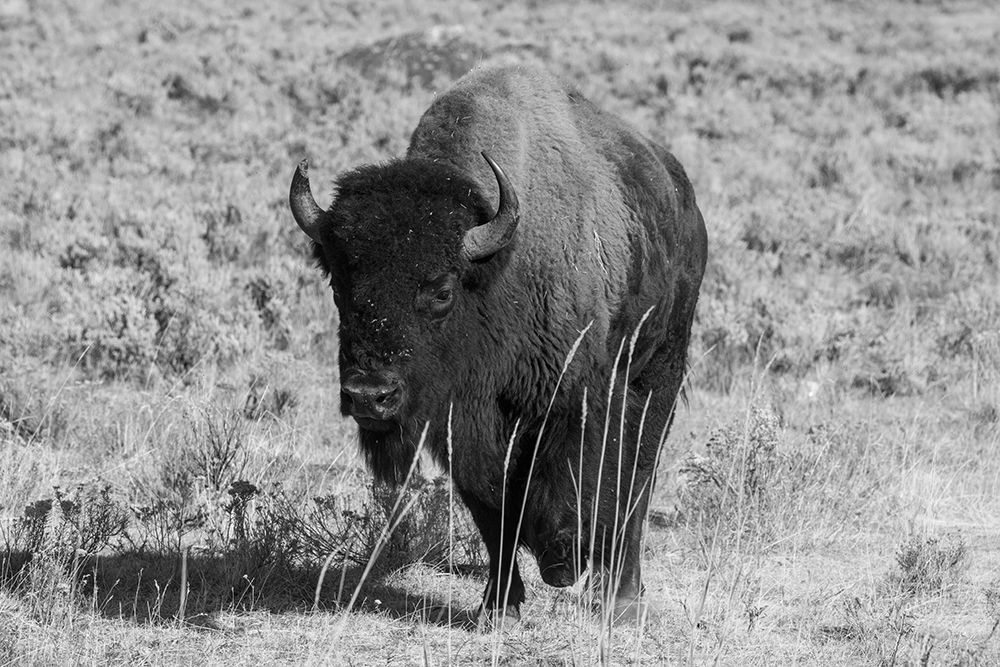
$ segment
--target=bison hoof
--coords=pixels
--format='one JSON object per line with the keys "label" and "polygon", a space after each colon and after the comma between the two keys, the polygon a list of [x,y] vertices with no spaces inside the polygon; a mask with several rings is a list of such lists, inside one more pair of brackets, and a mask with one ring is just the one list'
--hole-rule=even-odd
{"label": "bison hoof", "polygon": [[579,555],[574,559],[574,545],[567,541],[556,541],[544,550],[537,558],[540,573],[543,580],[546,584],[555,587],[568,587],[576,583],[587,566],[587,560],[586,556]]}
{"label": "bison hoof", "polygon": [[569,563],[552,563],[540,568],[540,573],[543,580],[547,585],[560,588],[571,586],[580,578]]}
{"label": "bison hoof", "polygon": [[511,625],[520,621],[520,613],[518,605],[507,605],[502,609],[481,605],[478,613],[477,626],[480,631],[488,631],[506,625]]}
{"label": "bison hoof", "polygon": [[614,604],[611,617],[611,623],[618,626],[629,625],[641,627],[653,622],[657,616],[657,612],[654,606],[638,597],[618,597]]}

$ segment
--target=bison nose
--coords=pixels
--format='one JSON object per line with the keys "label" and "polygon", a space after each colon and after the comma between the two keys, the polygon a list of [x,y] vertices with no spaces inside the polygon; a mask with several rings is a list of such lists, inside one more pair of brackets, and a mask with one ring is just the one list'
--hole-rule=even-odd
{"label": "bison nose", "polygon": [[347,399],[350,414],[356,418],[383,420],[390,420],[398,415],[404,396],[402,380],[393,374],[381,373],[364,374],[351,374],[342,382],[342,391]]}

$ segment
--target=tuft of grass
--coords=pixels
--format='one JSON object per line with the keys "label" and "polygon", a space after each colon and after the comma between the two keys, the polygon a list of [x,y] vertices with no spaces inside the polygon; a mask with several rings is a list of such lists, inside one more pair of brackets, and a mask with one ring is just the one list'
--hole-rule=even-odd
{"label": "tuft of grass", "polygon": [[[272,545],[269,551],[291,562],[318,564],[328,559],[340,568],[374,565],[373,572],[382,574],[422,562],[446,570],[450,563],[457,562],[479,568],[484,564],[477,531],[463,511],[451,523],[447,518],[449,483],[443,478],[428,479],[416,473],[406,486],[397,489],[371,483],[364,494],[345,495],[338,493],[314,497],[304,508],[278,486],[266,490],[256,502],[246,530],[249,542],[261,545]],[[385,526],[395,527],[383,538]]]}
{"label": "tuft of grass", "polygon": [[960,535],[954,534],[945,538],[912,536],[900,546],[896,554],[897,569],[890,575],[888,585],[908,595],[937,593],[960,578],[967,563],[968,554],[966,544]]}
{"label": "tuft of grass", "polygon": [[780,470],[778,444],[781,433],[778,418],[769,408],[753,405],[746,421],[722,427],[713,433],[706,444],[706,455],[690,454],[680,463],[679,471],[682,481],[679,503],[680,512],[686,521],[715,529],[724,526],[727,533],[735,534],[750,528],[749,516],[764,520],[769,513],[779,481],[777,475]]}
{"label": "tuft of grass", "polygon": [[[955,644],[948,637],[944,642],[931,630],[919,627],[920,606],[930,598],[944,595],[959,584],[968,564],[967,546],[960,535],[952,534],[942,538],[912,535],[898,546],[894,565],[881,581],[876,590],[847,598],[843,605],[845,624],[838,631],[857,646],[860,653],[873,662],[886,665],[916,660],[921,664],[928,664],[931,655],[937,648],[939,653],[944,653],[941,644]],[[986,655],[985,651],[993,631],[979,645],[951,646],[952,652],[975,664]]]}

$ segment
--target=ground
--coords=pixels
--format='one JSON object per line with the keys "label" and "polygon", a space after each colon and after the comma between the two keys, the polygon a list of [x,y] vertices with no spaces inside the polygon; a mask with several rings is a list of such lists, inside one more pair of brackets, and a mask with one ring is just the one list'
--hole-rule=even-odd
{"label": "ground", "polygon": [[[121,3],[0,0],[0,472],[0,663],[417,664],[473,663],[999,664],[1000,656],[1000,23],[991,2],[886,2],[378,3]],[[710,259],[693,334],[689,388],[662,456],[644,560],[650,598],[661,612],[644,628],[611,628],[591,609],[586,588],[550,590],[528,566],[529,600],[517,625],[476,629],[468,618],[484,585],[483,553],[447,483],[426,468],[396,504],[397,495],[372,486],[357,455],[353,426],[337,415],[336,316],[332,300],[287,209],[287,187],[296,162],[308,155],[316,186],[352,166],[400,155],[423,109],[465,69],[483,61],[539,61],[671,149],[688,171],[709,229]]]}

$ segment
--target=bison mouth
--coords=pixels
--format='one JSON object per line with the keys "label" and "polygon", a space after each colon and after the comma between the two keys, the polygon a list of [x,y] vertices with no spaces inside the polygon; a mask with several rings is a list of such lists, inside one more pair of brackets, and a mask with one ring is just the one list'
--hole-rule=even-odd
{"label": "bison mouth", "polygon": [[362,416],[352,415],[360,429],[377,433],[385,433],[399,428],[399,424],[395,421],[391,420],[386,420]]}

